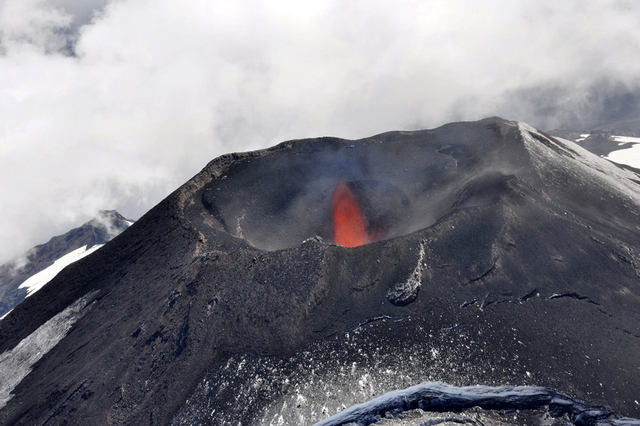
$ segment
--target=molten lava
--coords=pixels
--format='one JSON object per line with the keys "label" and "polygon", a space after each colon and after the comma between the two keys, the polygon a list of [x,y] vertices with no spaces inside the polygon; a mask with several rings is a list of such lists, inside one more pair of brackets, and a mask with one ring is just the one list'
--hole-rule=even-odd
{"label": "molten lava", "polygon": [[334,226],[334,243],[347,247],[353,247],[365,244],[371,241],[366,228],[366,221],[361,211],[360,205],[351,191],[345,183],[339,183],[334,190],[332,201],[332,211]]}

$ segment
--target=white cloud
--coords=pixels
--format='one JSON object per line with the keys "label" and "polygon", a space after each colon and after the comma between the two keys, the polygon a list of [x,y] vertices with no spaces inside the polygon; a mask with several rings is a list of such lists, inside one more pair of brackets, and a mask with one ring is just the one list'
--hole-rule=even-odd
{"label": "white cloud", "polygon": [[0,4],[0,39],[4,48],[9,44],[18,44],[49,52],[58,50],[64,46],[66,39],[60,32],[70,26],[73,17],[61,9],[50,6],[43,0],[6,0]]}
{"label": "white cloud", "polygon": [[127,0],[0,0],[0,194],[0,262],[95,215],[98,210],[115,208],[135,219],[217,156],[225,152],[265,147],[286,139],[330,135],[354,138],[394,129],[432,127],[454,119],[476,119],[496,114],[545,126],[558,121],[543,107],[556,99],[526,94],[540,87],[563,87],[579,107],[569,112],[577,117],[589,112],[588,89],[603,79],[637,92],[640,73],[638,20],[640,7],[637,2],[528,0],[522,2],[454,0],[425,1],[369,0],[310,2],[291,1]]}

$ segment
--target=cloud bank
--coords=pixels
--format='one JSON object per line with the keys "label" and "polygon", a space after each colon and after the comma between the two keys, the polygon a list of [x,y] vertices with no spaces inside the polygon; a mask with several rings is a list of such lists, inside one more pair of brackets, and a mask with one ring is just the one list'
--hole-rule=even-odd
{"label": "cloud bank", "polygon": [[221,153],[266,147],[287,139],[329,135],[350,138],[366,137],[380,132],[434,127],[452,120],[472,120],[494,115],[525,121],[542,128],[597,126],[607,120],[637,116],[640,97],[640,3],[616,0],[577,1],[525,0],[519,2],[458,0],[364,0],[309,2],[290,1],[120,0],[0,0],[0,263],[51,237],[93,217],[99,209],[116,209],[134,220]]}

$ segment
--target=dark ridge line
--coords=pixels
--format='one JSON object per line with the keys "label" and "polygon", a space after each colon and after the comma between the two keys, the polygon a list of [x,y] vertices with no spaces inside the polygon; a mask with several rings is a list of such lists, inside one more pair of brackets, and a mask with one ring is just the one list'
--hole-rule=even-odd
{"label": "dark ridge line", "polygon": [[442,331],[447,332],[451,331],[455,329],[470,324],[464,323],[457,323],[449,327],[446,327],[442,328]]}
{"label": "dark ridge line", "polygon": [[[63,413],[71,402],[78,398],[79,395],[91,384],[91,380],[85,380],[78,386],[76,388],[56,409],[47,419],[42,425],[45,426],[50,423],[53,419]],[[63,392],[67,392],[68,388],[63,391]]]}
{"label": "dark ridge line", "polygon": [[547,138],[547,137],[537,133],[527,131],[530,136],[560,155],[575,160],[575,156],[568,151],[570,151],[577,155],[577,153],[558,141],[554,137],[553,140]]}
{"label": "dark ridge line", "polygon": [[571,423],[576,426],[640,426],[640,420],[622,417],[603,407],[576,400],[549,388],[530,386],[504,386],[498,387],[480,386],[457,387],[441,382],[424,382],[418,385],[404,389],[389,392],[364,403],[352,406],[335,415],[314,424],[314,426],[340,426],[351,424],[362,426],[373,424],[385,417],[386,413],[396,416],[405,411],[420,409],[429,412],[461,412],[476,407],[486,410],[532,410],[546,407],[552,417],[557,418],[567,415]]}
{"label": "dark ridge line", "polygon": [[388,315],[380,315],[382,316],[373,317],[366,320],[360,323],[354,330],[355,331],[370,323],[383,320],[392,319],[394,318]]}
{"label": "dark ridge line", "polygon": [[640,339],[640,336],[633,333],[625,329],[619,327],[615,327],[615,329],[620,331],[624,333],[632,336],[636,338]]}
{"label": "dark ridge line", "polygon": [[521,303],[525,302],[529,299],[533,297],[537,294],[537,288],[534,288],[532,291],[522,296],[514,301],[508,301],[511,303]]}
{"label": "dark ridge line", "polygon": [[575,292],[572,292],[568,293],[554,293],[550,296],[546,298],[546,300],[550,300],[567,297],[572,298],[579,300],[583,300],[594,305],[599,306],[600,306],[600,304],[596,302],[585,296],[583,296]]}
{"label": "dark ridge line", "polygon": [[[538,290],[537,291],[537,287],[530,292],[516,299],[486,299],[488,295],[484,298],[479,308],[482,309],[493,304],[507,303],[523,303],[536,295]],[[462,309],[480,302],[480,298],[475,298],[469,301],[465,301],[457,306]]]}
{"label": "dark ridge line", "polygon": [[498,304],[505,303],[506,301],[505,299],[501,299],[497,300],[493,299],[489,299],[485,301],[480,308],[481,310],[493,304]]}
{"label": "dark ridge line", "polygon": [[395,318],[391,316],[387,315],[380,315],[382,316],[378,316],[370,318],[362,322],[356,327],[353,330],[354,332],[357,331],[366,325],[367,325],[374,322],[386,320],[393,320],[394,323],[400,323],[412,318],[412,316],[407,316],[399,318]]}
{"label": "dark ridge line", "polygon": [[459,306],[461,309],[469,306],[474,304],[480,300],[477,298],[475,298],[470,301],[466,301],[459,305]]}
{"label": "dark ridge line", "polygon": [[606,315],[611,318],[614,318],[613,315],[610,314],[602,309],[598,308],[598,311],[601,312],[601,313]]}
{"label": "dark ridge line", "polygon": [[445,417],[446,418],[431,419],[424,422],[419,425],[422,426],[433,426],[438,425],[444,423],[450,423],[465,424],[478,425],[479,423],[471,419],[467,418]]}
{"label": "dark ridge line", "polygon": [[542,131],[538,130],[542,135],[551,141],[555,143],[564,149],[578,156],[580,155],[574,150],[556,138]]}
{"label": "dark ridge line", "polygon": [[394,319],[394,323],[400,323],[405,321],[408,320],[412,319],[412,316],[410,315],[408,316],[397,319]]}
{"label": "dark ridge line", "polygon": [[486,277],[493,272],[496,267],[497,263],[497,259],[488,270],[479,276],[468,281],[467,281],[466,285],[467,285],[478,282],[479,281]]}
{"label": "dark ridge line", "polygon": [[[489,295],[485,296],[481,301],[479,297],[462,303],[457,306],[461,309],[463,309],[469,306],[477,304],[481,302],[477,307],[481,310],[493,304],[510,303],[523,303],[534,297],[537,293],[537,289],[535,289],[517,299],[488,299]],[[544,299],[548,301],[561,298],[573,298],[577,300],[585,301],[596,306],[600,306],[600,304],[585,296],[583,296],[575,292],[568,293],[554,293]],[[601,309],[598,310],[602,313],[611,316],[611,315]]]}
{"label": "dark ridge line", "polygon": [[583,300],[587,299],[587,297],[579,295],[578,293],[572,292],[570,293],[554,293],[550,296],[545,299],[549,300],[553,300],[554,299],[568,297],[573,298],[579,300]]}

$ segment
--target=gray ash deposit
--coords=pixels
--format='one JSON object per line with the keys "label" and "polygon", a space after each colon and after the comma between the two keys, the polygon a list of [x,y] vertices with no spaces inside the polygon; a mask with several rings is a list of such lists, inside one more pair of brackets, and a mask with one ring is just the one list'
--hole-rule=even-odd
{"label": "gray ash deposit", "polygon": [[[524,124],[494,118],[416,132],[393,132],[355,141],[326,138],[290,141],[263,151],[221,156],[101,250],[71,265],[0,322],[0,353],[19,353],[18,346],[54,326],[67,333],[29,368],[29,372],[14,388],[2,390],[10,396],[0,411],[0,424],[210,424],[214,425],[413,424],[639,424],[640,400],[640,176],[589,153],[573,143],[544,134]],[[58,315],[74,305],[74,315]],[[74,324],[60,325],[64,318],[72,318]]]}

